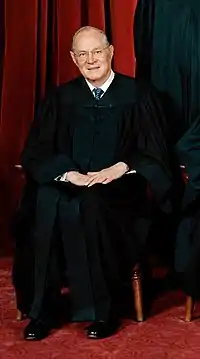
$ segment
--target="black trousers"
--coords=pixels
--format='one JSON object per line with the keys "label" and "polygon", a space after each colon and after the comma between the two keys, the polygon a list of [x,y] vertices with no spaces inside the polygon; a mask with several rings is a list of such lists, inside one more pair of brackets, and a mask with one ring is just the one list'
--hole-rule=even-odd
{"label": "black trousers", "polygon": [[55,240],[55,233],[60,233],[67,270],[72,301],[72,320],[76,321],[93,320],[105,320],[118,312],[116,297],[121,289],[124,278],[128,276],[134,263],[139,260],[142,254],[148,234],[150,213],[148,199],[146,193],[146,181],[140,176],[130,175],[106,185],[96,185],[90,188],[85,188],[63,184],[59,184],[57,188],[46,187],[41,190],[38,201],[38,211],[36,219],[35,242],[35,276],[34,297],[30,314],[31,318],[37,318],[43,315],[44,309],[50,307],[44,303],[50,300],[46,294],[50,287],[58,292],[58,284],[55,277],[50,286],[46,278],[51,278],[53,273],[49,275],[49,269],[51,265],[52,244]]}

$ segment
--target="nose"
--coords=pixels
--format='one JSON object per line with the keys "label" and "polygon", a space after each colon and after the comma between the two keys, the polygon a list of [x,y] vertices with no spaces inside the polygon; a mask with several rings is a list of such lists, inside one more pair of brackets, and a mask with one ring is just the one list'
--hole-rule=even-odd
{"label": "nose", "polygon": [[93,53],[92,52],[88,52],[87,62],[90,64],[95,62],[95,58]]}

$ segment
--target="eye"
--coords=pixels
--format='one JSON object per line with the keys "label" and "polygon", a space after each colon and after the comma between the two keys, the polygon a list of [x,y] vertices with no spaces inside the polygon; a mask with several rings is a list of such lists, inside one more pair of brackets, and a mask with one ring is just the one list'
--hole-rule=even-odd
{"label": "eye", "polygon": [[102,50],[95,50],[94,53],[96,55],[101,55],[102,54]]}
{"label": "eye", "polygon": [[81,58],[84,58],[86,55],[86,53],[82,52],[81,54],[80,52],[78,56]]}

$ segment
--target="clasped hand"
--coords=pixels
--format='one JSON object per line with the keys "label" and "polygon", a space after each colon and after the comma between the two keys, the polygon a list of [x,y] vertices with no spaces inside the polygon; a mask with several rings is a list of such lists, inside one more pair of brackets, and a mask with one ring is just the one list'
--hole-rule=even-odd
{"label": "clasped hand", "polygon": [[128,166],[123,162],[119,162],[114,165],[96,172],[89,172],[86,174],[82,174],[78,172],[74,171],[71,171],[67,173],[67,181],[77,186],[85,186],[90,187],[98,183],[101,184],[107,184],[123,176],[128,170]]}

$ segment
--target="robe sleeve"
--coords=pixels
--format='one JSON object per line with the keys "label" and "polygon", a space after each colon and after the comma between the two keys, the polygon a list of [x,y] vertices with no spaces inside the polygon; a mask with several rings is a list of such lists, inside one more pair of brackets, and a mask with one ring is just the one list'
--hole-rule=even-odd
{"label": "robe sleeve", "polygon": [[78,166],[74,162],[67,154],[60,154],[56,153],[55,144],[56,140],[55,140],[57,129],[57,124],[58,120],[57,116],[56,95],[56,91],[47,96],[40,106],[35,119],[33,122],[31,129],[22,152],[21,161],[22,165],[25,170],[37,183],[42,184],[48,183],[54,180],[58,176],[66,172],[73,170],[78,170]]}
{"label": "robe sleeve", "polygon": [[167,128],[164,115],[156,91],[145,84],[138,84],[138,91],[137,100],[134,109],[134,125],[135,139],[137,143],[137,149],[136,153],[129,156],[128,161],[129,168],[133,168],[147,180],[151,188],[152,194],[155,200],[159,205],[160,208],[166,212],[171,212],[171,203],[170,194],[173,181],[171,172],[167,142]]}

